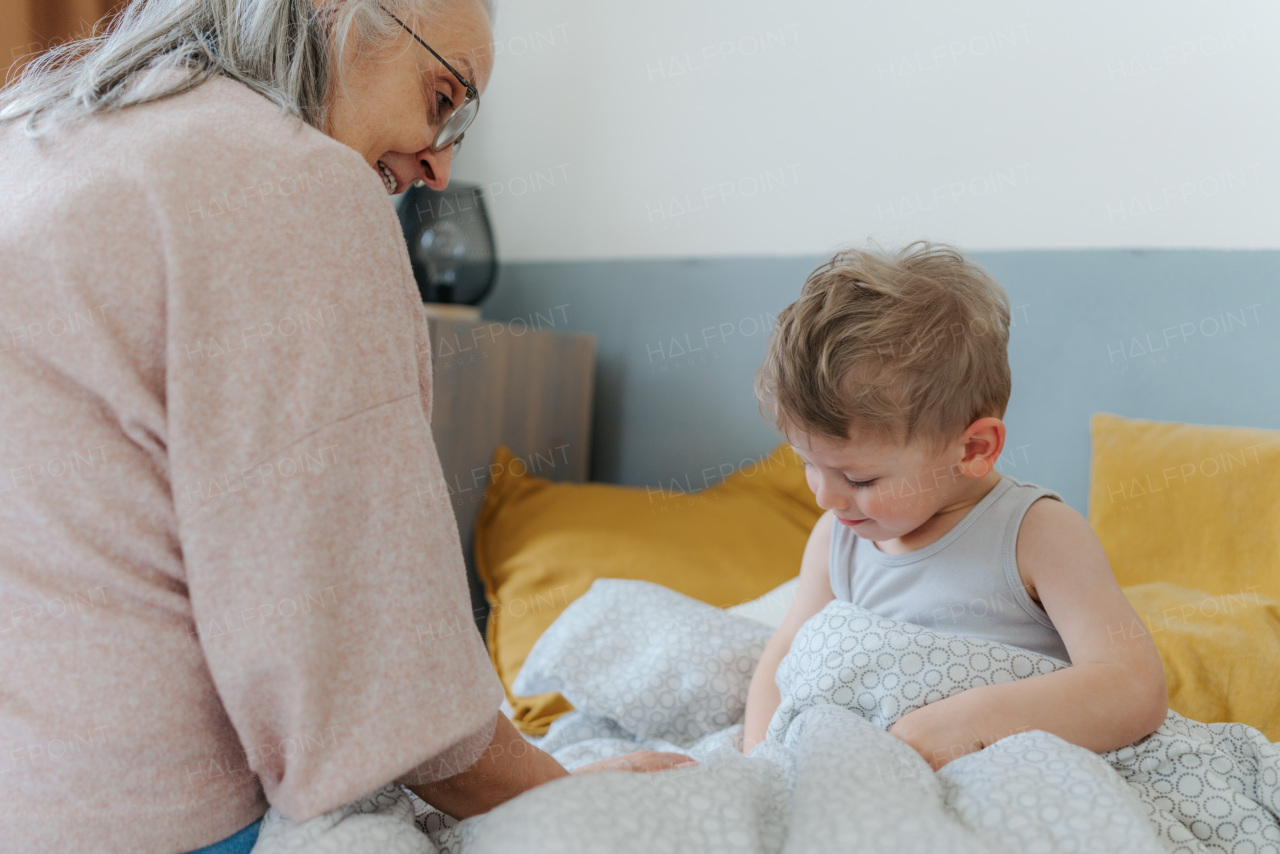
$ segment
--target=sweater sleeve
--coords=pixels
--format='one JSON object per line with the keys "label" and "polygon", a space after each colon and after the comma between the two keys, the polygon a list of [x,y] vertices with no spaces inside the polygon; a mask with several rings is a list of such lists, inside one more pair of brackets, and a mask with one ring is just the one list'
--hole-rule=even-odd
{"label": "sweater sleeve", "polygon": [[166,367],[167,459],[194,626],[219,696],[270,803],[300,821],[347,803],[438,757],[468,756],[492,728],[502,692],[473,621],[457,529],[430,429],[430,356],[424,318],[394,213],[376,174],[353,152],[306,128],[276,155],[209,150],[186,182],[191,192],[161,203],[168,275]]}

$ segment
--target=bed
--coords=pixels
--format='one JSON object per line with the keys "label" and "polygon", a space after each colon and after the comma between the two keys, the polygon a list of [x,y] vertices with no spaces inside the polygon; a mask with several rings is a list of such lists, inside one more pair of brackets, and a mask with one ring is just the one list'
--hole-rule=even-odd
{"label": "bed", "polygon": [[[577,467],[535,473],[515,463],[564,439],[564,427],[512,437],[499,430],[481,440],[492,460],[483,501],[459,518],[474,586],[487,597],[486,639],[519,729],[569,768],[639,748],[685,752],[700,760],[697,768],[650,775],[571,777],[529,792],[492,812],[459,824],[393,790],[331,822],[312,850],[364,851],[349,841],[328,849],[323,840],[359,816],[380,818],[402,846],[367,850],[444,851],[820,851],[1280,851],[1280,574],[1280,529],[1255,521],[1280,519],[1280,433],[1155,422],[1098,414],[1092,420],[1090,516],[1123,586],[1165,659],[1172,710],[1162,728],[1136,745],[1099,756],[1039,732],[1017,733],[934,774],[912,750],[883,732],[897,717],[928,701],[975,685],[1045,673],[1061,664],[1031,653],[880,618],[835,602],[804,627],[778,674],[783,700],[765,741],[747,758],[739,750],[746,690],[754,665],[787,603],[805,536],[818,514],[788,448],[704,474],[696,489],[685,480],[639,489],[586,483],[585,445]],[[445,472],[472,472],[481,449],[463,451],[440,431]],[[267,823],[262,838],[265,852],[291,828]]]}

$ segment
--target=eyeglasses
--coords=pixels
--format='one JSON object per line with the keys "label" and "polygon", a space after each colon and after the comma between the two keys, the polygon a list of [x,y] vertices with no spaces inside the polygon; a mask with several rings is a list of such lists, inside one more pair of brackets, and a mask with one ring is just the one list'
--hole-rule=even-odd
{"label": "eyeglasses", "polygon": [[479,105],[479,98],[477,89],[400,19],[379,2],[381,8],[420,44],[434,56],[462,85],[467,90],[463,102],[452,110],[442,123],[434,139],[432,146],[432,151],[440,151],[461,143],[465,132],[478,113]]}

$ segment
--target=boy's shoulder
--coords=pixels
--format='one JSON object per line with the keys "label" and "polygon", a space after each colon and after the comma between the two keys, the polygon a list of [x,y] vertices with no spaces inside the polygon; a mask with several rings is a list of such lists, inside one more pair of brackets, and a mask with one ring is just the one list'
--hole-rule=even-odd
{"label": "boy's shoulder", "polygon": [[1061,495],[1051,488],[1029,481],[1024,481],[1008,475],[1003,475],[1000,487],[1007,494],[1002,496],[1007,506],[1011,505],[1012,514],[1017,521],[1020,532],[1030,523],[1034,528],[1041,517],[1061,518],[1062,511],[1067,511],[1071,514],[1080,515],[1069,506]]}
{"label": "boy's shoulder", "polygon": [[[1101,549],[1098,539],[1086,518],[1054,493],[1049,493],[1034,500],[1023,515],[1016,535],[1015,558],[1019,573],[1029,589],[1036,589],[1042,573],[1067,564],[1061,557],[1079,554],[1084,549]],[[1042,500],[1051,497],[1058,500]]]}
{"label": "boy's shoulder", "polygon": [[1030,502],[1021,520],[1019,538],[1029,533],[1033,534],[1047,526],[1066,524],[1073,527],[1082,526],[1092,532],[1088,522],[1082,514],[1070,505],[1057,493],[1044,487],[1035,487],[1040,494],[1028,495]]}
{"label": "boy's shoulder", "polygon": [[1059,501],[1064,501],[1057,492],[1050,488],[1030,481],[1024,481],[1010,475],[1001,473],[1002,482],[1009,483],[1012,487],[1017,488],[1042,491],[1049,497],[1055,498]]}
{"label": "boy's shoulder", "polygon": [[1060,494],[1048,487],[1003,474],[1002,481],[1006,490],[1015,491],[1010,499],[1021,512],[1017,513],[1019,545],[1024,537],[1033,536],[1045,527],[1084,519],[1081,515],[1065,501]]}

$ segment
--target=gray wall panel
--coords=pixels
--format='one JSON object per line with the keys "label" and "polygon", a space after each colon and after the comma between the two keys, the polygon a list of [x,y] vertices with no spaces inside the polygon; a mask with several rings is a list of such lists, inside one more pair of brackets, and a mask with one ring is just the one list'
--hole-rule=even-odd
{"label": "gray wall panel", "polygon": [[[975,257],[1006,287],[1015,310],[1010,352],[1015,387],[1007,418],[1010,441],[1000,468],[1009,474],[1054,488],[1083,513],[1087,500],[1090,413],[1103,410],[1133,417],[1280,428],[1280,251],[1152,250],[976,252]],[[508,265],[483,313],[496,320],[589,332],[599,337],[592,479],[631,485],[701,487],[781,441],[757,411],[752,384],[774,316],[795,297],[805,277],[821,257],[523,263]]]}

